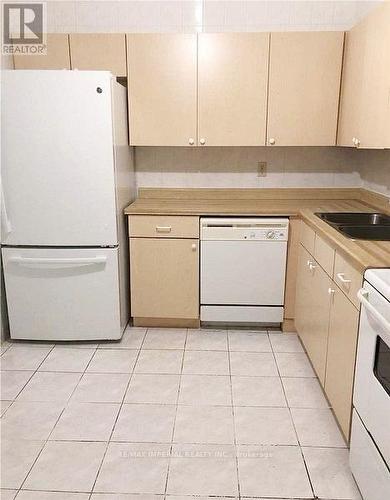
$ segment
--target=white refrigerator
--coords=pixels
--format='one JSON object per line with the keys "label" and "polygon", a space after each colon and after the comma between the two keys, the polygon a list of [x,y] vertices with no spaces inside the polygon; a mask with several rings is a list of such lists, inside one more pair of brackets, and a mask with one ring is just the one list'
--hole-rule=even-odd
{"label": "white refrigerator", "polygon": [[74,340],[119,339],[129,319],[128,240],[123,209],[135,196],[132,150],[128,144],[126,91],[108,71],[26,71],[3,71],[2,80],[2,146],[1,247],[11,339]]}

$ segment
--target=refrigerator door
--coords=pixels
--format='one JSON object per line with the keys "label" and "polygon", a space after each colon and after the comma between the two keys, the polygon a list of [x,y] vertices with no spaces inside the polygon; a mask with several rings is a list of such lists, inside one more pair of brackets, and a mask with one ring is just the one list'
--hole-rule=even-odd
{"label": "refrigerator door", "polygon": [[2,202],[7,218],[2,224],[8,228],[2,235],[2,243],[7,245],[42,246],[99,246],[116,245],[118,241],[116,219],[111,85],[111,73],[94,71],[18,71],[3,71],[2,94],[2,177],[4,198]]}
{"label": "refrigerator door", "polygon": [[122,334],[120,319],[118,257],[118,248],[58,249],[6,248],[2,247],[2,251],[10,327],[11,339],[60,340],[119,339]]}

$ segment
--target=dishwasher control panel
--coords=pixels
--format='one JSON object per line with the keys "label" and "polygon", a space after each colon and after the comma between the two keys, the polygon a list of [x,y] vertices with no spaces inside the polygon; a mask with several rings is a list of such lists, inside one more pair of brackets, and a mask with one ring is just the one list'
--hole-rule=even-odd
{"label": "dishwasher control panel", "polygon": [[289,220],[285,218],[201,218],[201,240],[243,240],[266,241],[288,241],[288,232]]}

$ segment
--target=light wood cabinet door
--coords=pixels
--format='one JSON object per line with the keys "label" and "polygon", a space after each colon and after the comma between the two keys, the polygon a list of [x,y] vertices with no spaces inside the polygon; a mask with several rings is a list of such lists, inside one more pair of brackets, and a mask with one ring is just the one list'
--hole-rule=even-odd
{"label": "light wood cabinet door", "polygon": [[337,144],[341,146],[355,147],[354,141],[360,134],[360,122],[362,110],[363,89],[362,70],[364,66],[365,40],[365,31],[361,25],[358,29],[353,29],[346,33],[345,38],[345,44],[341,91],[338,136]]}
{"label": "light wood cabinet door", "polygon": [[78,33],[76,34],[70,34],[70,43],[71,61],[72,69],[87,70],[104,70],[109,71],[114,75],[118,77],[125,77],[127,73],[126,62],[126,43],[124,34],[115,34],[111,33],[107,34],[90,34]]}
{"label": "light wood cabinet door", "polygon": [[197,139],[197,39],[195,34],[127,34],[127,41],[130,145],[171,146],[183,146],[196,145]]}
{"label": "light wood cabinet door", "polygon": [[166,318],[199,319],[199,252],[197,239],[166,239],[144,238],[130,238],[131,313],[132,317],[151,318]]}
{"label": "light wood cabinet door", "polygon": [[323,386],[325,381],[326,360],[329,324],[330,296],[329,290],[331,287],[332,281],[325,272],[316,262],[306,250],[301,246],[300,251],[298,269],[297,289],[295,319],[295,323],[297,330],[320,381]]}
{"label": "light wood cabinet door", "polygon": [[352,406],[353,384],[355,367],[358,331],[359,312],[337,286],[333,286],[335,291],[331,306],[328,349],[326,372],[325,390],[344,435],[347,440],[349,439]]}
{"label": "light wood cabinet door", "polygon": [[40,56],[20,56],[14,55],[14,69],[37,69],[41,70],[48,69],[70,69],[69,38],[68,34],[47,34],[46,36],[47,54]]}
{"label": "light wood cabinet door", "polygon": [[271,33],[270,52],[269,98],[268,111],[268,145],[285,146],[328,146],[335,145],[337,125],[344,32],[283,32]]}
{"label": "light wood cabinet door", "polygon": [[358,146],[362,148],[390,148],[390,2],[385,2],[383,6],[376,9],[363,21],[363,35],[365,39],[365,49],[363,59],[363,71],[360,77],[362,81],[362,94],[359,109],[361,113],[357,138],[359,142]]}
{"label": "light wood cabinet door", "polygon": [[338,145],[366,148],[390,148],[390,3],[386,2],[374,10],[356,26],[346,33],[346,45],[344,58],[338,139]]}
{"label": "light wood cabinet door", "polygon": [[217,146],[265,146],[267,99],[269,33],[203,33],[198,35],[198,134],[200,145]]}

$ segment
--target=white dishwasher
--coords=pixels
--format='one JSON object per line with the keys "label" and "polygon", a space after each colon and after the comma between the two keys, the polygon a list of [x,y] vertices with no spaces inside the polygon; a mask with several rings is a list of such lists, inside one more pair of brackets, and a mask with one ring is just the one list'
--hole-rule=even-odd
{"label": "white dishwasher", "polygon": [[289,220],[285,218],[201,218],[201,321],[206,322],[275,324],[283,321],[286,262]]}

